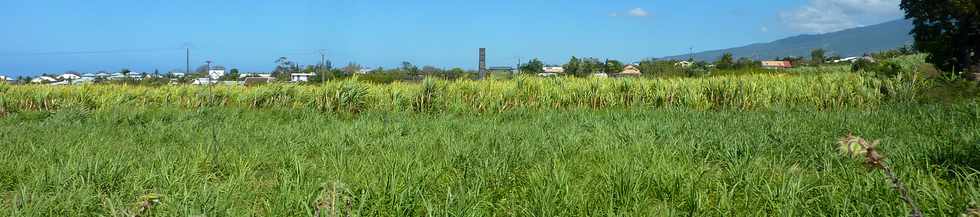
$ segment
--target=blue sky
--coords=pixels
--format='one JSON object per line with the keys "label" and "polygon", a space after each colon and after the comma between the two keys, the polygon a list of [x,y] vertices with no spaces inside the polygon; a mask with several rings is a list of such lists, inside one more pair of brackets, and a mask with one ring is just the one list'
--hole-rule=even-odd
{"label": "blue sky", "polygon": [[88,72],[100,70],[117,71],[123,68],[151,72],[156,69],[162,72],[184,68],[184,46],[190,46],[192,67],[207,60],[246,71],[270,71],[278,57],[284,56],[303,64],[315,64],[320,60],[316,50],[323,49],[336,67],[353,61],[368,67],[395,67],[403,61],[440,67],[476,68],[478,47],[488,48],[488,65],[513,65],[520,59],[538,58],[550,64],[563,64],[570,56],[608,58],[631,62],[646,58],[687,53],[690,46],[697,50],[711,50],[769,41],[798,34],[827,32],[901,18],[897,0],[753,0],[731,1],[705,0],[672,1],[662,0],[581,0],[577,1],[513,0],[482,1],[460,0],[397,1],[393,0],[283,0],[279,1],[137,0],[128,1],[90,0],[0,0],[0,75],[16,76],[43,73],[60,73],[69,70]]}

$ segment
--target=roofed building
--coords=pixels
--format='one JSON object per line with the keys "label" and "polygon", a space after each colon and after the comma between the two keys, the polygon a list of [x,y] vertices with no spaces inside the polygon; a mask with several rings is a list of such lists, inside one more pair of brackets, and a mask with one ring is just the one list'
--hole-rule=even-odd
{"label": "roofed building", "polygon": [[779,69],[792,68],[793,66],[791,61],[762,61],[761,63],[763,68],[770,69]]}
{"label": "roofed building", "polygon": [[626,65],[621,73],[621,74],[634,75],[640,75],[641,73],[641,72],[637,66],[632,64],[628,64],[630,65]]}
{"label": "roofed building", "polygon": [[563,67],[544,67],[543,70],[546,73],[553,73],[560,74],[565,72],[563,71],[565,71]]}

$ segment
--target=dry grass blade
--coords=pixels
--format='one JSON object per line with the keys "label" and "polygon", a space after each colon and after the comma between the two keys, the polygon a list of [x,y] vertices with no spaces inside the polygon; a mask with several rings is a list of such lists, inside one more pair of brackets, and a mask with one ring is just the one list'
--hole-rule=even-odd
{"label": "dry grass blade", "polygon": [[145,216],[149,211],[151,209],[155,206],[161,203],[163,196],[155,193],[152,193],[141,196],[139,201],[136,202],[134,210],[130,216],[134,217]]}
{"label": "dry grass blade", "polygon": [[892,184],[893,189],[900,194],[901,199],[912,209],[910,215],[913,217],[921,217],[922,213],[906,188],[904,183],[895,175],[893,171],[884,161],[885,156],[878,151],[877,146],[881,142],[877,140],[870,142],[862,138],[851,135],[849,135],[839,140],[840,148],[844,154],[850,157],[858,157],[863,155],[866,165],[871,168],[877,169],[881,169]]}
{"label": "dry grass blade", "polygon": [[[317,197],[317,201],[314,205],[314,210],[313,217],[327,216],[334,217],[338,216],[337,204],[337,200],[338,194],[344,194],[343,192],[345,191],[342,183],[334,182],[328,186],[325,184],[321,189],[321,194]],[[350,216],[351,212],[351,202],[346,194],[344,198],[346,205],[346,216]]]}
{"label": "dry grass blade", "polygon": [[969,208],[966,209],[965,213],[960,216],[964,217],[980,217],[980,208],[978,208],[977,204],[973,203],[971,203]]}

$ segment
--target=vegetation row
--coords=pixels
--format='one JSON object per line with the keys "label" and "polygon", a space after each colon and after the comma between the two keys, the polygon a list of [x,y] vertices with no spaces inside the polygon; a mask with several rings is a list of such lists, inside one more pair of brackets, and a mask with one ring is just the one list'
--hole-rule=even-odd
{"label": "vegetation row", "polygon": [[47,111],[68,108],[99,109],[121,105],[153,107],[168,106],[195,108],[214,106],[258,109],[267,108],[308,108],[326,112],[401,111],[430,112],[497,112],[515,109],[553,109],[645,107],[663,107],[678,106],[699,109],[751,109],[802,106],[820,109],[875,107],[883,103],[914,101],[924,82],[910,79],[884,79],[849,73],[823,73],[811,75],[787,74],[761,74],[740,76],[666,79],[608,79],[519,77],[512,80],[427,80],[417,83],[372,84],[355,79],[329,82],[319,85],[299,85],[277,84],[253,87],[227,86],[202,87],[194,86],[169,86],[157,87],[110,85],[68,86],[0,86],[0,112]]}

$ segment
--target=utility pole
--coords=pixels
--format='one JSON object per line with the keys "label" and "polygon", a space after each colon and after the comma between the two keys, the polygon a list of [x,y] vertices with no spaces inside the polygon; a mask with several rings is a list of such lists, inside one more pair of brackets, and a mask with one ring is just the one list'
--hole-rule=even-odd
{"label": "utility pole", "polygon": [[208,79],[208,85],[211,85],[213,83],[212,80],[212,76],[210,74],[211,65],[212,61],[211,60],[207,60],[206,62],[207,66],[206,68],[206,72],[205,72]]}
{"label": "utility pole", "polygon": [[690,59],[693,63],[694,60],[694,56],[695,58],[694,54],[693,47],[692,45],[689,49],[690,55]]}
{"label": "utility pole", "polygon": [[320,79],[321,77],[321,84],[325,84],[325,76],[322,71],[322,69],[325,65],[325,50],[321,49],[322,50],[319,50],[321,57],[321,61],[319,67],[317,67],[317,74],[318,72]]}
{"label": "utility pole", "polygon": [[522,58],[520,57],[518,57],[517,67],[516,70],[518,75],[522,74],[521,73],[521,70]]}

